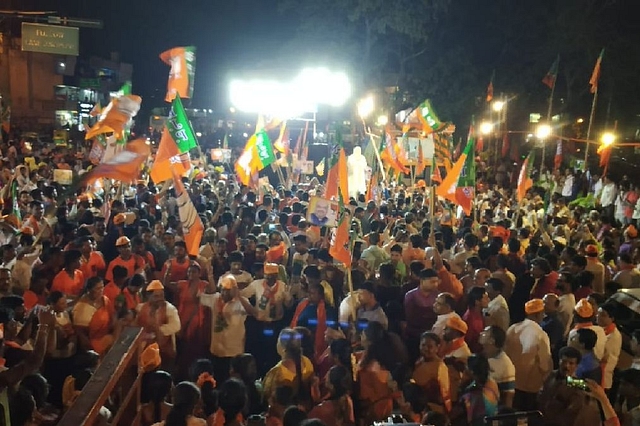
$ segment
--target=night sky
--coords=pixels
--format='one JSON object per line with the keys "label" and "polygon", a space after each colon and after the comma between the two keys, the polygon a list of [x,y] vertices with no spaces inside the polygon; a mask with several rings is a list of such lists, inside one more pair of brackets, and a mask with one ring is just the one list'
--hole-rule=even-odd
{"label": "night sky", "polygon": [[[495,91],[516,94],[523,110],[517,112],[523,119],[532,110],[545,111],[548,92],[540,82],[558,52],[563,54],[557,93],[557,107],[572,110],[574,116],[588,114],[591,96],[588,91],[588,81],[596,56],[604,45],[608,49],[603,67],[602,90],[598,116],[603,117],[608,101],[613,100],[608,115],[626,117],[627,123],[640,126],[640,27],[637,23],[640,5],[636,0],[539,0],[535,2],[515,2],[511,0],[450,0],[445,13],[436,22],[442,26],[430,35],[423,67],[431,72],[431,93],[427,93],[447,115],[446,119],[465,121],[480,108],[491,73],[496,72]],[[0,0],[0,5],[29,10],[50,9],[54,2],[60,15],[101,19],[105,22],[103,30],[81,29],[81,54],[108,57],[111,51],[119,52],[122,60],[134,64],[133,91],[142,96],[145,109],[162,105],[169,68],[158,59],[159,53],[172,47],[190,45],[197,46],[196,85],[192,108],[228,108],[227,81],[243,72],[266,69],[296,70],[306,65],[301,53],[288,50],[289,43],[299,35],[301,18],[294,13],[280,13],[277,0],[181,0]],[[554,9],[560,5],[576,8],[576,17],[568,16],[567,21],[554,22]],[[340,52],[325,52],[321,60],[327,60],[330,67],[340,69]],[[340,36],[327,34],[329,49],[341,50]],[[562,104],[569,82],[573,88],[571,105]],[[299,0],[299,4],[312,1],[321,8],[332,0]],[[409,6],[422,0],[398,0],[398,4]],[[323,46],[309,44],[308,53]],[[358,68],[351,70],[353,79],[358,80]],[[386,66],[393,64],[393,59],[387,59]],[[352,0],[365,5],[367,0]]]}

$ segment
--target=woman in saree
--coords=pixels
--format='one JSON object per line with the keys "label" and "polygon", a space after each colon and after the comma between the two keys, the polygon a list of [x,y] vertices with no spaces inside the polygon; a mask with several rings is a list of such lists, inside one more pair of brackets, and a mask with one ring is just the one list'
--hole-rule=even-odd
{"label": "woman in saree", "polygon": [[85,350],[93,350],[102,356],[109,350],[114,341],[115,312],[113,302],[108,299],[103,293],[104,289],[104,283],[101,277],[93,277],[87,280],[84,292],[74,307],[72,312],[73,324],[79,341],[79,345]]}
{"label": "woman in saree", "polygon": [[277,388],[285,386],[293,389],[297,404],[303,404],[310,403],[311,397],[311,385],[314,375],[314,371],[312,362],[302,354],[301,335],[294,330],[285,327],[281,332],[278,338],[277,346],[278,354],[281,356],[282,360],[268,371],[263,381],[263,396],[265,401],[269,401],[275,394]]}
{"label": "woman in saree", "polygon": [[208,337],[206,325],[211,322],[207,318],[207,308],[200,304],[199,295],[204,292],[208,282],[201,279],[201,266],[197,263],[193,262],[187,270],[187,280],[181,280],[176,283],[170,283],[169,286],[174,289],[174,293],[177,297],[177,307],[181,325],[181,329],[178,335],[177,371],[176,376],[179,381],[187,378],[188,369],[195,360],[207,357]]}
{"label": "woman in saree", "polygon": [[350,396],[352,385],[352,379],[350,370],[340,365],[336,365],[329,370],[326,377],[326,386],[329,391],[327,398],[322,402],[314,407],[309,413],[308,418],[315,418],[319,419],[328,425],[343,426],[351,426],[355,424],[352,398]]}
{"label": "woman in saree", "polygon": [[358,365],[356,396],[359,402],[359,425],[371,425],[376,421],[386,420],[392,413],[394,400],[403,405],[402,394],[391,374],[398,363],[399,357],[393,340],[380,323],[374,321],[368,323],[362,334],[362,345],[365,349],[362,357]]}
{"label": "woman in saree", "polygon": [[426,332],[422,334],[420,342],[420,357],[416,363],[413,374],[412,379],[425,393],[430,410],[442,413],[448,413],[451,409],[450,386],[448,369],[444,362],[438,356],[438,352],[441,342],[440,337],[436,334],[432,332]]}

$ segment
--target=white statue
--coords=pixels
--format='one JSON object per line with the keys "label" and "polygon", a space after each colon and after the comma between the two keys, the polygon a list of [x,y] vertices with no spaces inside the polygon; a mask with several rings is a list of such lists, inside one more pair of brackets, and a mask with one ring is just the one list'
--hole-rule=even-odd
{"label": "white statue", "polygon": [[349,196],[357,199],[357,194],[366,194],[367,186],[366,172],[368,165],[366,159],[366,157],[362,154],[360,146],[356,146],[354,149],[352,154],[348,156],[347,161],[348,176],[349,192]]}

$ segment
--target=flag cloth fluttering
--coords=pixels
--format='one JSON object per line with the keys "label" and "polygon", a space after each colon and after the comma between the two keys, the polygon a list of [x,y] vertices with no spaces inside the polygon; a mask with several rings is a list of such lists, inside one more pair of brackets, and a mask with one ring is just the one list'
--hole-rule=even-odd
{"label": "flag cloth fluttering", "polygon": [[401,161],[398,157],[398,148],[397,148],[393,138],[389,132],[389,128],[385,133],[385,139],[381,142],[384,143],[384,147],[381,153],[381,160],[388,165],[399,174],[409,173],[410,171]]}
{"label": "flag cloth fluttering", "polygon": [[281,126],[278,138],[273,145],[276,150],[286,155],[286,151],[288,150],[289,142],[289,133],[286,125],[286,121],[284,121]]}
{"label": "flag cloth fluttering", "polygon": [[273,151],[271,142],[266,131],[262,130],[249,138],[243,152],[236,162],[235,167],[237,177],[240,182],[245,185],[249,185],[252,181],[252,177],[256,176],[263,169],[271,164],[275,161],[275,155]]}
{"label": "flag cloth fluttering", "polygon": [[432,160],[431,179],[431,183],[437,183],[441,184],[442,182],[442,178],[437,162],[434,157]]}
{"label": "flag cloth fluttering", "polygon": [[601,70],[601,64],[605,50],[604,47],[600,53],[593,70],[592,75],[589,82],[590,86],[590,92],[593,94],[597,92]]}
{"label": "flag cloth fluttering", "polygon": [[107,178],[127,183],[135,181],[140,174],[143,163],[147,160],[150,155],[150,148],[144,139],[137,139],[126,144],[124,150],[119,152],[108,160],[103,162],[90,170],[81,177],[81,184],[88,185],[100,178]]}
{"label": "flag cloth fluttering", "polygon": [[119,139],[123,138],[128,123],[138,113],[142,101],[141,97],[134,95],[123,95],[112,99],[108,106],[102,110],[98,121],[86,134],[85,139],[88,140],[92,139],[98,135],[111,132]]}
{"label": "flag cloth fluttering", "polygon": [[600,147],[599,145],[597,152],[600,156],[600,161],[599,166],[602,167],[607,168],[610,160],[612,149],[612,145],[601,145]]}
{"label": "flag cloth fluttering", "polygon": [[347,174],[348,174],[347,165],[347,161],[341,134],[339,130],[336,133],[334,150],[331,157],[327,176],[325,194],[325,199],[330,199],[334,198],[344,203],[348,202],[349,198]]}
{"label": "flag cloth fluttering", "polygon": [[329,252],[333,259],[345,265],[347,269],[351,267],[352,259],[352,254],[350,248],[350,239],[351,217],[341,201],[340,206],[341,215],[336,229],[333,235]]}
{"label": "flag cloth fluttering", "polygon": [[191,164],[189,154],[189,150],[198,146],[198,144],[195,134],[179,97],[175,97],[167,120],[164,127],[161,139],[155,159],[150,171],[150,177],[156,184],[173,178],[173,173],[183,176],[191,168]]}
{"label": "flag cloth fluttering", "polygon": [[437,115],[428,98],[415,108],[401,111],[396,116],[396,124],[402,128],[403,135],[412,129],[416,129],[425,133],[428,134],[441,131],[448,127],[449,123],[441,122]]}
{"label": "flag cloth fluttering", "polygon": [[326,159],[324,156],[318,163],[315,168],[317,175],[320,177],[324,176],[325,169],[325,165]]}
{"label": "flag cloth fluttering", "polygon": [[527,192],[533,185],[533,181],[531,178],[531,172],[534,161],[534,155],[532,150],[523,163],[519,174],[517,186],[517,191],[516,196],[519,203],[525,198]]}
{"label": "flag cloth fluttering", "polygon": [[494,87],[493,82],[495,75],[495,71],[493,71],[490,81],[487,88],[486,103],[491,102],[494,96]]}
{"label": "flag cloth fluttering", "polygon": [[[474,153],[474,146],[475,144],[473,139],[469,139],[464,150],[449,172],[443,180],[436,190],[436,194],[458,205],[459,201],[457,195],[458,184],[462,175],[463,169],[467,163],[467,157],[473,157]],[[471,209],[469,208],[468,213],[465,211],[466,214],[470,214]]]}
{"label": "flag cloth fluttering", "polygon": [[554,159],[554,170],[559,170],[562,163],[563,157],[563,144],[562,139],[557,139],[557,144],[556,151]]}
{"label": "flag cloth fluttering", "polygon": [[560,57],[559,54],[544,77],[543,76],[542,82],[551,89],[553,88],[556,82],[558,73]]}
{"label": "flag cloth fluttering", "polygon": [[444,135],[440,134],[433,134],[434,144],[434,154],[437,164],[443,165],[447,171],[451,169],[452,165],[452,156],[449,144],[449,138]]}
{"label": "flag cloth fluttering", "polygon": [[191,98],[193,94],[193,88],[195,72],[195,65],[196,61],[195,54],[196,48],[193,46],[177,47],[168,50],[160,54],[160,59],[171,67],[168,79],[165,101],[170,103],[175,97]]}
{"label": "flag cloth fluttering", "polygon": [[185,242],[188,254],[192,256],[198,256],[201,240],[204,230],[203,224],[191,199],[182,182],[182,177],[175,173],[173,177],[174,183],[174,187],[179,213],[179,217],[182,225],[184,242]]}
{"label": "flag cloth fluttering", "polygon": [[[457,202],[463,209],[466,215],[470,215],[473,207],[473,202],[475,194],[476,182],[476,172],[475,155],[468,155],[465,160],[465,162],[460,174],[457,184],[455,196]],[[475,142],[473,134],[470,138],[471,144]]]}

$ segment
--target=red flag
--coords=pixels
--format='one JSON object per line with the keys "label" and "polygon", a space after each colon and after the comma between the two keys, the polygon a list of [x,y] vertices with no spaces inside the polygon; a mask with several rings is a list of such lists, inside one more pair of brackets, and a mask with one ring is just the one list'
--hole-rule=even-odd
{"label": "red flag", "polygon": [[556,153],[554,159],[554,170],[559,170],[562,163],[563,157],[563,143],[561,139],[558,139],[557,142]]}
{"label": "red flag", "polygon": [[603,48],[597,60],[589,82],[590,86],[591,84],[590,91],[593,94],[597,92],[601,70],[601,64],[603,57],[605,49]]}
{"label": "red flag", "polygon": [[478,153],[483,151],[484,149],[484,143],[483,136],[479,136],[476,144],[475,151]]}

